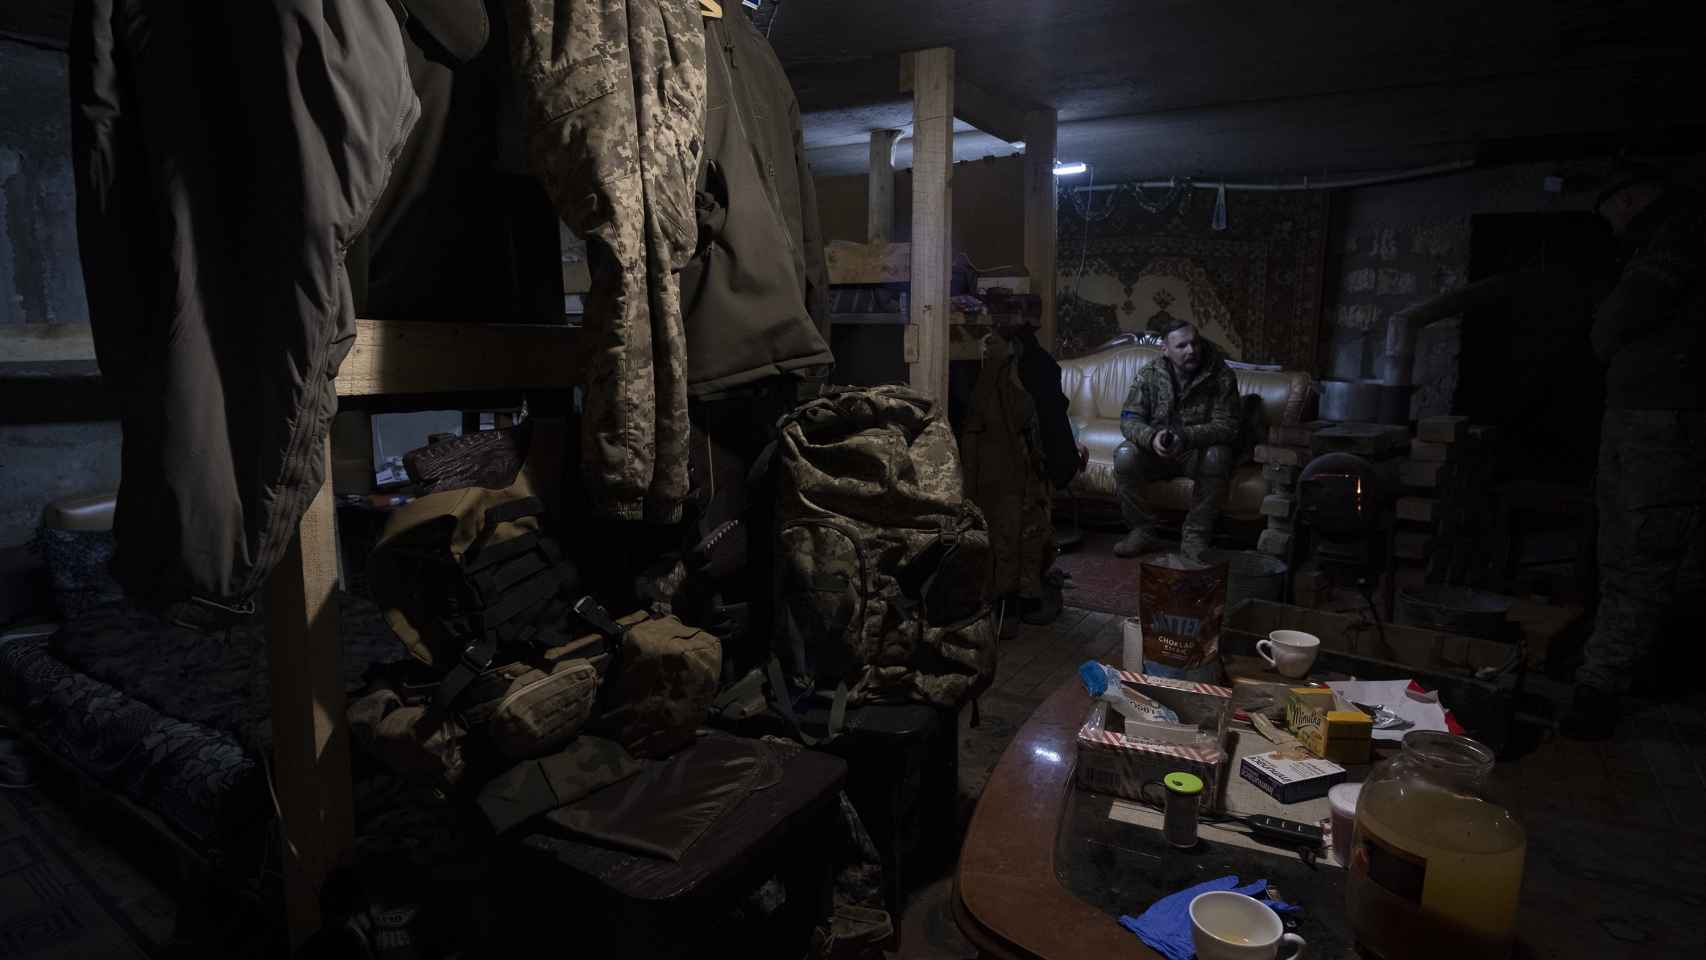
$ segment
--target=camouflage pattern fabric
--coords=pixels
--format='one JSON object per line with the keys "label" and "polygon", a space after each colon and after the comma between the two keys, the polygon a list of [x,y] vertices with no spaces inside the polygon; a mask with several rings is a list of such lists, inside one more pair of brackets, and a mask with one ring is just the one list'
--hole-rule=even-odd
{"label": "camouflage pattern fabric", "polygon": [[1169,428],[1182,436],[1191,451],[1214,445],[1230,445],[1238,439],[1243,415],[1236,375],[1225,362],[1223,349],[1199,336],[1201,365],[1192,380],[1182,385],[1170,361],[1160,356],[1140,369],[1129,389],[1121,414],[1121,430],[1126,439],[1142,450],[1150,450],[1156,431]]}
{"label": "camouflage pattern fabric", "polygon": [[1675,614],[1699,607],[1699,598],[1706,594],[1706,464],[1706,411],[1609,409],[1603,420],[1598,476],[1600,599],[1594,629],[1585,647],[1585,659],[1576,680],[1611,693],[1627,692],[1643,657],[1653,651]]}
{"label": "camouflage pattern fabric", "polygon": [[1205,540],[1211,534],[1226,495],[1235,455],[1231,446],[1218,444],[1206,448],[1189,450],[1177,460],[1168,460],[1127,440],[1116,448],[1114,462],[1117,490],[1123,518],[1131,529],[1149,529],[1155,520],[1143,493],[1149,482],[1187,476],[1193,480],[1193,494],[1183,527],[1187,535]]}
{"label": "camouflage pattern fabric", "polygon": [[596,727],[639,757],[664,757],[691,742],[717,692],[722,666],[721,644],[718,637],[668,616],[630,622],[604,695],[608,707]]}
{"label": "camouflage pattern fabric", "polygon": [[990,336],[960,445],[964,456],[965,491],[988,519],[992,562],[991,592],[998,597],[1017,592],[1026,597],[1042,596],[1042,576],[1053,563],[1056,551],[1052,517],[1052,495],[1044,473],[1043,449],[1035,401],[1018,378],[1016,353],[1005,338]]}
{"label": "camouflage pattern fabric", "polygon": [[[841,828],[840,849],[832,852],[830,861],[837,871],[834,878],[829,915],[813,929],[809,957],[815,960],[879,960],[886,955],[882,948],[893,936],[893,919],[887,910],[884,895],[884,869],[877,848],[845,790],[838,794],[838,817]],[[799,742],[766,735],[762,740],[786,759],[804,748]]]}
{"label": "camouflage pattern fabric", "polygon": [[[1231,446],[1239,441],[1246,417],[1235,374],[1225,361],[1224,350],[1199,336],[1201,364],[1196,375],[1183,384],[1171,362],[1162,356],[1143,366],[1134,379],[1121,412],[1121,430],[1130,446],[1123,444],[1115,453],[1115,470],[1124,520],[1134,529],[1146,528],[1154,522],[1140,492],[1144,483],[1175,476],[1189,476],[1195,480],[1193,501],[1185,522],[1186,537],[1199,547],[1206,545],[1224,498],[1235,455]],[[1158,431],[1169,428],[1182,438],[1188,452],[1178,460],[1167,460],[1153,454],[1153,440]]]}
{"label": "camouflage pattern fabric", "polygon": [[510,0],[513,62],[528,107],[528,157],[563,221],[587,240],[592,279],[582,333],[588,343],[582,468],[597,508],[617,517],[677,521],[687,492],[687,371],[678,274],[692,256],[696,243],[695,187],[700,160],[706,86],[706,56],[698,6],[691,0]]}
{"label": "camouflage pattern fabric", "polygon": [[989,603],[990,545],[984,517],[964,493],[957,447],[948,425],[930,400],[903,387],[835,391],[810,401],[785,418],[777,443],[776,650],[782,669],[806,690],[845,687],[847,705],[875,702],[914,702],[957,707],[986,689],[995,671],[995,650]]}
{"label": "camouflage pattern fabric", "polygon": [[637,760],[615,741],[583,734],[557,753],[520,763],[489,781],[479,792],[477,802],[496,832],[501,833],[537,815],[577,801],[604,787],[631,777],[644,768],[643,761]]}

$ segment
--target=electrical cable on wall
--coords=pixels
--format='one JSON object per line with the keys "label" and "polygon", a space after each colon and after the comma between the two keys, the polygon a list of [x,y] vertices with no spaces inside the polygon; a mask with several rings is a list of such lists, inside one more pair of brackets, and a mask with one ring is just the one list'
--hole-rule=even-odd
{"label": "electrical cable on wall", "polygon": [[[1081,245],[1080,261],[1076,270],[1071,290],[1073,298],[1077,299],[1079,295],[1079,286],[1084,268],[1086,264],[1091,222],[1098,220],[1104,220],[1111,217],[1118,199],[1117,193],[1111,195],[1099,215],[1094,210],[1094,196],[1082,201],[1075,192],[1069,192],[1068,196],[1074,210],[1084,222],[1084,230]],[[1088,166],[1089,188],[1085,191],[1086,195],[1093,193],[1095,172],[1094,166]]]}

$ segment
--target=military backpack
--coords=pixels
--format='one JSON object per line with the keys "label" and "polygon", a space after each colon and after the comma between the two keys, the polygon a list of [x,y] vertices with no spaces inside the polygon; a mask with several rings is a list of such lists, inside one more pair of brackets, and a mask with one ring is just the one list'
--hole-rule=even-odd
{"label": "military backpack", "polygon": [[957,708],[990,684],[996,661],[989,592],[990,546],[984,517],[964,495],[958,450],[949,427],[930,400],[903,387],[839,390],[806,402],[782,420],[771,463],[776,488],[775,619],[774,653],[769,670],[773,696],[788,717],[799,698],[814,693],[830,700],[830,736],[840,730],[847,707],[879,702],[918,703]]}

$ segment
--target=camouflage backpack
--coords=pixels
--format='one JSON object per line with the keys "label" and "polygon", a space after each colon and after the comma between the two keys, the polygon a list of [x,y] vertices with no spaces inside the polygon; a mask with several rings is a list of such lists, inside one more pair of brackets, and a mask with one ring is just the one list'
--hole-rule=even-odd
{"label": "camouflage backpack", "polygon": [[984,517],[963,494],[958,451],[949,426],[927,398],[899,386],[837,391],[807,402],[783,419],[773,456],[776,488],[776,631],[769,679],[780,709],[792,720],[792,688],[830,696],[830,736],[840,731],[847,706],[879,702],[910,702],[957,708],[990,684],[996,660],[988,589],[990,546]]}
{"label": "camouflage backpack", "polygon": [[[353,733],[393,770],[455,787],[477,760],[488,769],[556,752],[588,724],[598,725],[634,754],[666,755],[690,739],[703,717],[720,669],[720,645],[715,637],[674,620],[638,613],[616,620],[582,590],[576,569],[543,526],[544,502],[535,492],[541,457],[530,457],[509,487],[467,487],[428,494],[400,508],[389,520],[368,564],[372,591],[389,624],[417,662],[383,672],[349,710]],[[550,447],[557,433],[535,429],[532,446]]]}

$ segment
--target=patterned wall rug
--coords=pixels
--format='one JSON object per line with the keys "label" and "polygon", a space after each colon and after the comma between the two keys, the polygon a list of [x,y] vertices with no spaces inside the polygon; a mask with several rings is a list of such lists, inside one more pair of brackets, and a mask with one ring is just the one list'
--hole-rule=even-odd
{"label": "patterned wall rug", "polygon": [[1256,363],[1277,363],[1288,369],[1312,370],[1316,367],[1328,217],[1327,196],[1311,192],[1232,192],[1227,197],[1225,230],[1213,227],[1214,193],[1206,190],[1144,191],[1125,185],[1094,195],[1062,193],[1059,224],[1059,357],[1066,358],[1091,352],[1116,333],[1140,331],[1171,316],[1184,317],[1229,351],[1233,359]]}

